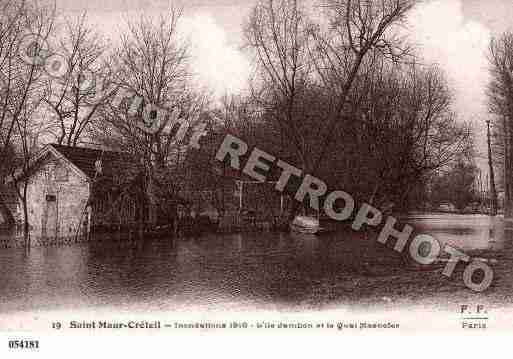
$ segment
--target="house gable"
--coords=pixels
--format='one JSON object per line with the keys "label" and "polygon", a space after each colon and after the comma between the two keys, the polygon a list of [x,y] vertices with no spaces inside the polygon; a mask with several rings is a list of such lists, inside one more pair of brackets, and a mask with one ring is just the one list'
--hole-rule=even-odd
{"label": "house gable", "polygon": [[[38,172],[43,164],[47,162],[51,158],[53,158],[60,161],[61,165],[67,167],[83,180],[87,180],[89,179],[88,175],[67,158],[61,153],[52,145],[46,145],[35,157],[30,160],[29,166],[30,170],[28,175],[29,179],[33,174]],[[16,173],[17,180],[23,180],[23,172],[21,168]]]}

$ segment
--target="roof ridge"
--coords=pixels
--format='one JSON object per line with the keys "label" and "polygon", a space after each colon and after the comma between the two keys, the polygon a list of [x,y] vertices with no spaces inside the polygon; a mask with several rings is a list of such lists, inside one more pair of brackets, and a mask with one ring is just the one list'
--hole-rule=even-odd
{"label": "roof ridge", "polygon": [[110,149],[101,149],[88,147],[76,146],[72,146],[53,143],[51,143],[47,144],[50,145],[56,148],[59,147],[63,147],[71,149],[86,150],[95,151],[99,151],[115,153],[124,154],[129,154],[129,152],[112,150]]}
{"label": "roof ridge", "polygon": [[129,152],[121,152],[75,146],[71,146],[54,144],[49,144],[52,148],[83,173],[90,178],[94,178],[96,171],[96,160],[101,159],[104,165],[102,166],[107,173],[123,168],[129,169],[138,166]]}

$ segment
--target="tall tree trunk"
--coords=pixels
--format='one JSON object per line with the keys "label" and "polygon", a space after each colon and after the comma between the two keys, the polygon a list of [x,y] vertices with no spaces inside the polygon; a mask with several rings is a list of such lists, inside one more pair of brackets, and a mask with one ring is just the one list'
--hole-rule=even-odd
{"label": "tall tree trunk", "polygon": [[511,211],[509,206],[511,195],[511,191],[510,182],[507,175],[509,172],[509,139],[508,122],[505,115],[502,118],[502,126],[504,130],[504,144],[503,142],[504,150],[504,166],[503,171],[502,177],[503,175],[504,189],[504,216],[508,217]]}
{"label": "tall tree trunk", "polygon": [[491,144],[490,122],[488,119],[487,124],[487,137],[488,153],[489,175],[490,183],[491,205],[491,215],[494,216],[497,214],[497,194],[495,184],[495,180],[493,164]]}
{"label": "tall tree trunk", "polygon": [[505,164],[504,179],[506,189],[505,196],[505,218],[513,218],[513,188],[512,184],[513,174],[512,172],[513,168],[513,151],[512,140],[511,136],[513,135],[513,122],[509,116],[506,116],[505,120],[506,124],[506,146],[505,151],[507,154],[507,159]]}
{"label": "tall tree trunk", "polygon": [[155,193],[155,187],[153,177],[153,168],[151,164],[147,164],[146,185],[146,194],[148,201],[148,221],[151,227],[156,226],[157,208]]}
{"label": "tall tree trunk", "polygon": [[31,243],[30,242],[30,226],[28,216],[28,211],[27,194],[27,190],[28,184],[26,180],[24,183],[23,181],[23,194],[21,199],[22,201],[24,220],[23,229],[23,233],[25,244],[27,248],[30,248]]}

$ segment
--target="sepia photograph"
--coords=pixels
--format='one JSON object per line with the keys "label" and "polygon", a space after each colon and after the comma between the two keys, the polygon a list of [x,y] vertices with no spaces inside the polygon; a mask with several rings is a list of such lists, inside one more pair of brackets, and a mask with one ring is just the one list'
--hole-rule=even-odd
{"label": "sepia photograph", "polygon": [[96,334],[151,335],[263,333],[362,335],[437,332],[464,334],[513,333],[513,2],[503,0],[0,0],[0,330],[6,353],[38,351],[44,342],[38,334],[78,335],[93,343]]}

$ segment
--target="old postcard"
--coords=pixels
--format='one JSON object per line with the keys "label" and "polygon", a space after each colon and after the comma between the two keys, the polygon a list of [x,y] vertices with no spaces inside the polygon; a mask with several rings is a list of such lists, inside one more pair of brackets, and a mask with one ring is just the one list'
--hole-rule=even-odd
{"label": "old postcard", "polygon": [[99,335],[170,338],[224,334],[375,336],[441,333],[478,336],[513,332],[513,180],[513,2],[506,0],[150,0],[0,0],[0,345],[8,354],[42,351],[43,336],[80,336],[93,344]]}

